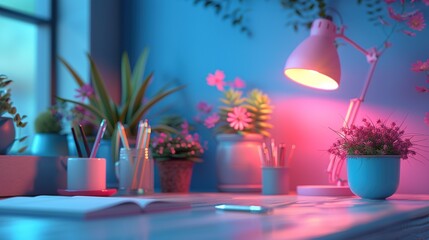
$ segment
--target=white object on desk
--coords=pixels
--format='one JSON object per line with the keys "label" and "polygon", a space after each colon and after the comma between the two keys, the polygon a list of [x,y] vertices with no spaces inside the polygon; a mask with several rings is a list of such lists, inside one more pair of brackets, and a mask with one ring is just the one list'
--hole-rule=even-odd
{"label": "white object on desk", "polygon": [[16,197],[3,200],[0,201],[0,213],[7,214],[30,215],[73,218],[95,218],[122,215],[137,214],[145,212],[152,212],[183,209],[189,207],[188,203],[163,200],[136,198],[114,197],[103,197],[81,196],[68,197],[64,196],[38,196],[36,197]]}
{"label": "white object on desk", "polygon": [[102,190],[106,188],[106,160],[103,158],[68,158],[67,171],[67,190]]}

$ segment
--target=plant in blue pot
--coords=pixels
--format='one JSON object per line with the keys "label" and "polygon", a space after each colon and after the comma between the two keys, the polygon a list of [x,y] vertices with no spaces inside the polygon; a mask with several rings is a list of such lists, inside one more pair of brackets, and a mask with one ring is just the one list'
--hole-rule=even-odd
{"label": "plant in blue pot", "polygon": [[[13,103],[11,97],[11,90],[10,85],[13,81],[6,76],[2,74],[0,77],[0,137],[0,155],[7,154],[16,140],[23,142],[27,137],[23,137],[16,139],[15,130],[15,126],[19,128],[24,128],[28,123],[23,121],[26,117],[26,115],[20,115],[17,111],[17,109]],[[27,146],[23,146],[17,151],[21,152],[25,151],[26,147]]]}
{"label": "plant in blue pot", "polygon": [[400,172],[400,159],[406,159],[417,154],[413,149],[414,145],[411,140],[411,136],[407,136],[403,128],[394,122],[390,122],[379,120],[375,122],[364,118],[361,125],[352,125],[348,127],[344,127],[339,131],[335,131],[339,137],[337,141],[333,143],[328,152],[341,159],[347,159],[347,169],[348,181],[351,191],[362,198],[371,199],[384,199],[394,194],[399,184]]}
{"label": "plant in blue pot", "polygon": [[46,111],[40,113],[37,117],[34,124],[35,129],[35,133],[31,147],[31,152],[33,155],[44,156],[66,156],[70,155],[68,136],[68,125],[74,125],[82,121],[83,117],[83,113],[80,111],[78,106],[72,107],[74,108],[69,107],[67,103],[59,100],[55,105],[50,106]]}

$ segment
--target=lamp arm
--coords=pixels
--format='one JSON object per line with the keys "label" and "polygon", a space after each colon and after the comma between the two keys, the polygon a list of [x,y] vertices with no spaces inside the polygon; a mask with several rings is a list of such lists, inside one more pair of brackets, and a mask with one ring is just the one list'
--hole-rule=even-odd
{"label": "lamp arm", "polygon": [[370,62],[370,68],[367,74],[367,77],[362,90],[360,97],[358,98],[351,99],[343,125],[343,127],[347,127],[352,126],[354,122],[360,106],[361,104],[365,99],[366,94],[372,79],[376,66],[378,59],[374,60],[376,61]]}
{"label": "lamp arm", "polygon": [[[343,39],[365,55],[370,66],[360,97],[351,99],[343,125],[343,127],[348,127],[353,125],[361,104],[365,99],[366,94],[372,79],[376,66],[378,59],[382,52],[379,52],[374,48],[367,50],[364,49],[351,39],[344,35],[344,27],[342,27],[336,37]],[[330,182],[336,183],[338,185],[344,185],[345,181],[340,178],[340,173],[345,160],[345,159],[334,156],[331,156],[329,164],[327,170],[329,177]]]}

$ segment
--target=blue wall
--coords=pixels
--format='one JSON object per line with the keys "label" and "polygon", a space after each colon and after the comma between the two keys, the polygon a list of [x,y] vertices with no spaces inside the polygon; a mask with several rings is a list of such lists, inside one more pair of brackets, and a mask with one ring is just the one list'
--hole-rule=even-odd
{"label": "blue wall", "polygon": [[[180,114],[190,119],[196,114],[195,107],[197,102],[203,100],[216,104],[221,94],[213,88],[206,85],[205,77],[219,68],[225,72],[228,81],[238,76],[247,82],[248,89],[259,88],[269,94],[275,106],[272,122],[276,128],[271,132],[276,141],[297,145],[294,161],[291,167],[291,187],[302,184],[324,184],[328,183],[325,171],[328,161],[328,155],[325,151],[335,139],[335,135],[329,128],[337,129],[341,126],[350,98],[359,96],[368,68],[365,57],[348,44],[341,46],[339,52],[342,65],[342,82],[339,90],[325,92],[302,87],[286,79],[282,72],[287,57],[298,44],[309,35],[305,29],[295,33],[291,28],[285,27],[287,13],[280,7],[278,1],[248,1],[252,10],[249,14],[248,24],[255,35],[250,39],[214,14],[213,10],[193,5],[192,1],[180,0],[134,1],[130,0],[124,2],[124,46],[134,61],[145,47],[149,47],[151,51],[148,68],[156,73],[151,89],[155,89],[169,81],[186,84],[187,88],[171,97],[151,113],[154,118],[161,114],[170,113]],[[410,65],[417,60],[426,60],[429,56],[429,47],[427,43],[429,36],[429,29],[412,38],[396,34],[392,39],[393,46],[381,57],[365,102],[362,106],[358,117],[385,118],[400,122],[404,121],[408,132],[428,135],[429,126],[425,125],[423,119],[425,112],[429,110],[426,103],[428,96],[415,92],[414,87],[419,83],[424,84],[424,76],[410,72]],[[331,6],[339,10],[347,27],[346,34],[365,48],[377,46],[384,40],[382,30],[369,23],[363,7],[357,5],[352,1],[332,1]],[[417,161],[412,159],[403,161],[399,192],[429,193],[429,186],[421,183],[429,181],[427,156],[417,156]],[[213,132],[199,128],[202,138],[209,141],[209,148],[204,157],[204,163],[195,166],[191,190],[216,190],[215,160],[214,155],[216,147]],[[429,19],[429,7],[425,7],[424,13]],[[429,146],[427,139],[418,144]],[[423,155],[428,153],[421,151]]]}

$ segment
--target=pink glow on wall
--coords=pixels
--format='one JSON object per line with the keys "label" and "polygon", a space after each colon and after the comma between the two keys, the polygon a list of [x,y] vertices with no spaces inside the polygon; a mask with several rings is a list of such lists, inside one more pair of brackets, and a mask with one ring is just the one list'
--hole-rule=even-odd
{"label": "pink glow on wall", "polygon": [[[272,99],[276,109],[272,122],[276,128],[272,133],[272,137],[278,142],[284,142],[288,146],[295,144],[296,146],[294,158],[290,167],[291,176],[290,181],[291,184],[290,189],[294,191],[297,185],[320,184],[329,184],[326,170],[329,160],[329,155],[326,151],[335,140],[337,136],[333,130],[338,130],[342,125],[343,121],[348,105],[348,99],[343,100],[327,99],[312,97],[296,97]],[[406,130],[409,134],[429,132],[429,127],[425,125],[419,116],[414,116],[409,114],[407,109],[394,109],[382,106],[371,105],[370,101],[361,105],[361,111],[357,117],[356,124],[364,117],[375,120],[379,118],[397,122],[399,124],[406,120],[407,127]],[[421,184],[429,181],[429,177],[422,166],[428,164],[428,160],[421,156],[417,156],[417,159],[410,159],[401,161],[401,174],[400,185],[398,191],[400,193],[429,191],[429,186],[423,191]],[[346,166],[343,167],[341,177],[346,178]],[[418,175],[420,179],[414,177]],[[422,155],[426,152],[420,152]]]}

